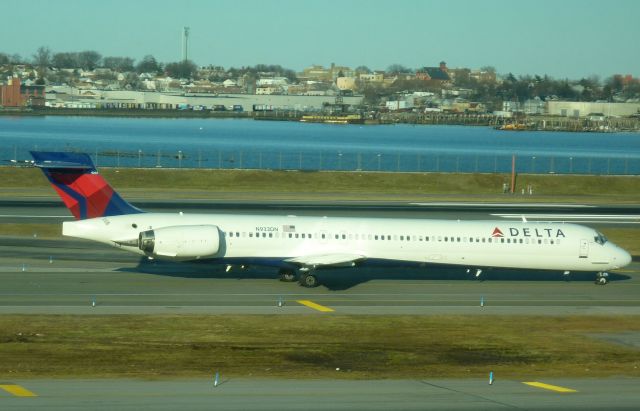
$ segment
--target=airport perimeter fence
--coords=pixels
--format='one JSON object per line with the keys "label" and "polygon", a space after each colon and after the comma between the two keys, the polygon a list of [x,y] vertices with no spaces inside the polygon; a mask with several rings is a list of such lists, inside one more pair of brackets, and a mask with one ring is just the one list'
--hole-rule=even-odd
{"label": "airport perimeter fence", "polygon": [[[400,153],[300,151],[234,150],[132,150],[94,149],[88,150],[63,148],[41,147],[40,150],[53,151],[77,151],[89,153],[97,167],[150,168],[242,169],[321,171],[420,172],[483,173],[511,173],[513,155],[495,155],[460,153]],[[520,173],[543,174],[624,175],[640,175],[640,154],[621,157],[543,155],[515,155],[516,171]],[[0,151],[0,157],[6,165],[27,165],[31,158],[29,149],[17,147],[2,147]]]}

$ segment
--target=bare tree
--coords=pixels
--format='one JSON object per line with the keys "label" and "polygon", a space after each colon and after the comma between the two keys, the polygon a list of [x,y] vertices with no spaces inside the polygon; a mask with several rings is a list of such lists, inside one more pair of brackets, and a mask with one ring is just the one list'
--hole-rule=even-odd
{"label": "bare tree", "polygon": [[389,73],[398,74],[403,74],[412,73],[413,71],[409,68],[400,64],[392,64],[387,68],[387,72]]}
{"label": "bare tree", "polygon": [[42,69],[47,67],[51,64],[52,58],[52,54],[51,50],[47,47],[41,45],[33,56],[33,64],[38,67]]}
{"label": "bare tree", "polygon": [[133,71],[133,67],[134,59],[127,57],[103,57],[103,66],[112,70],[117,71],[124,72]]}
{"label": "bare tree", "polygon": [[99,66],[100,61],[102,57],[99,52],[93,51],[83,51],[78,54],[78,58],[79,66],[86,70],[92,70]]}

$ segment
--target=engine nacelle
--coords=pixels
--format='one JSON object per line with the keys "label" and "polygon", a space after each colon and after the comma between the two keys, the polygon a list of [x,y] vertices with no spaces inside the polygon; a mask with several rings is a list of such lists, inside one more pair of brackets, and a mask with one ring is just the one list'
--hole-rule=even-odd
{"label": "engine nacelle", "polygon": [[141,232],[138,239],[138,248],[148,254],[159,256],[178,258],[189,258],[196,259],[215,255],[220,250],[220,232],[217,226],[211,225],[189,225],[187,226],[172,226]]}

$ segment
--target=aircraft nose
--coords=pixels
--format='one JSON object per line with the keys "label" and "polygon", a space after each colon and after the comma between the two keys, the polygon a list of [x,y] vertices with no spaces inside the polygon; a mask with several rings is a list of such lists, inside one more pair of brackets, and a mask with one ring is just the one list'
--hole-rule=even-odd
{"label": "aircraft nose", "polygon": [[619,249],[619,251],[615,257],[615,260],[619,268],[620,267],[624,267],[630,264],[632,260],[632,256],[625,250],[623,249]]}

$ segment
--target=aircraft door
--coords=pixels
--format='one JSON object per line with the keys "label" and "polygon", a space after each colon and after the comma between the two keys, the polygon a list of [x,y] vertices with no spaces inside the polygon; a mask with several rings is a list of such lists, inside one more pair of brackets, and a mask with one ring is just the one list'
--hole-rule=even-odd
{"label": "aircraft door", "polygon": [[587,239],[581,239],[580,241],[579,258],[588,258],[589,250],[589,243]]}

